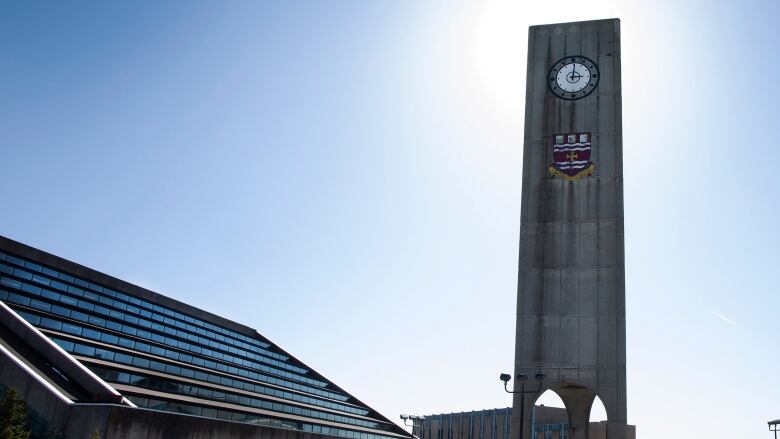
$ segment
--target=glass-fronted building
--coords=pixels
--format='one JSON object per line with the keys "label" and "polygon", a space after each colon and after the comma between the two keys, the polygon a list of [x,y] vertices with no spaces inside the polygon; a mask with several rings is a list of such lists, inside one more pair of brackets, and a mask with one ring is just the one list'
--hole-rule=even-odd
{"label": "glass-fronted building", "polygon": [[[433,415],[425,416],[423,421],[414,427],[413,433],[421,439],[510,439],[510,429],[511,407],[494,409]],[[538,406],[535,411],[537,417],[534,427],[535,439],[569,439],[566,410],[552,407]]]}
{"label": "glass-fronted building", "polygon": [[[512,407],[476,411],[429,415],[424,416],[422,421],[415,424],[412,433],[420,439],[511,439],[511,433],[510,423]],[[568,416],[566,409],[541,405],[536,405],[532,414],[534,435],[532,439],[568,439],[572,437],[569,427]],[[588,437],[592,439],[607,439],[606,422],[590,422],[588,428]],[[635,439],[635,426],[628,426],[626,439]]]}
{"label": "glass-fronted building", "polygon": [[260,425],[355,439],[392,439],[410,436],[405,431],[252,329],[153,292],[0,236],[0,300],[71,356],[112,387],[136,407],[228,421]]}

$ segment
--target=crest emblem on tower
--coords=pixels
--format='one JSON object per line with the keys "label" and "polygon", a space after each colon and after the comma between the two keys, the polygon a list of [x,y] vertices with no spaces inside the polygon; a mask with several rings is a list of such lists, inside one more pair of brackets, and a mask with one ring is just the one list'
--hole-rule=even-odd
{"label": "crest emblem on tower", "polygon": [[549,166],[548,170],[551,176],[555,177],[559,177],[566,180],[576,180],[591,175],[595,169],[595,165],[590,159],[591,155],[592,141],[590,132],[580,133],[557,134],[552,137],[552,148],[554,163]]}

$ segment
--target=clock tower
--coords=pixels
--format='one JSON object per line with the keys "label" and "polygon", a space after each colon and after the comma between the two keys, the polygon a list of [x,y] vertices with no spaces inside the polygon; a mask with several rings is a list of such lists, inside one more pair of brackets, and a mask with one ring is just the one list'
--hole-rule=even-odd
{"label": "clock tower", "polygon": [[569,439],[587,439],[590,410],[596,395],[603,401],[608,416],[607,435],[608,439],[624,439],[626,435],[626,365],[622,156],[620,22],[615,19],[534,26],[529,29],[523,167],[513,410],[511,439],[533,439],[533,408],[536,400],[546,389],[556,392],[565,403],[569,419]]}

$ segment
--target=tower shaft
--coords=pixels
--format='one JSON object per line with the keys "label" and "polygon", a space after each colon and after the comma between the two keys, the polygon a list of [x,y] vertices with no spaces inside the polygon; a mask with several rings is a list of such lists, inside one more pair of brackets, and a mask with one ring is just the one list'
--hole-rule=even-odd
{"label": "tower shaft", "polygon": [[[624,439],[626,423],[626,365],[622,153],[620,21],[615,19],[531,26],[529,31],[524,146],[515,359],[515,376],[526,375],[526,381],[515,378],[515,392],[524,389],[530,393],[513,395],[512,438],[532,439],[532,406],[542,392],[551,389],[561,396],[569,413],[570,434],[573,439],[586,439],[591,405],[596,395],[603,401],[608,417],[608,438]],[[591,82],[581,92],[577,89],[584,84],[585,77]],[[542,380],[534,380],[538,373],[545,374]]]}

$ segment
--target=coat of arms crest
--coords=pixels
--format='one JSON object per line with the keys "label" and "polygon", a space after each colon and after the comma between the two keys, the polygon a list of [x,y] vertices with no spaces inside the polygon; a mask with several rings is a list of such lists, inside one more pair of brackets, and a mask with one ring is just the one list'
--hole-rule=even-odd
{"label": "coat of arms crest", "polygon": [[552,146],[554,163],[549,166],[548,170],[551,176],[556,176],[568,180],[576,180],[592,174],[595,169],[595,165],[590,161],[591,149],[591,132],[581,133],[557,134],[553,136]]}

